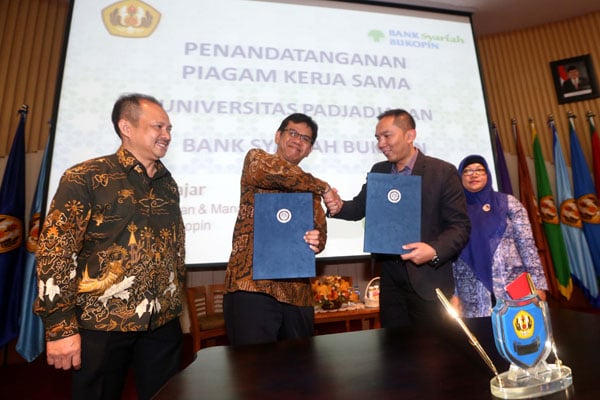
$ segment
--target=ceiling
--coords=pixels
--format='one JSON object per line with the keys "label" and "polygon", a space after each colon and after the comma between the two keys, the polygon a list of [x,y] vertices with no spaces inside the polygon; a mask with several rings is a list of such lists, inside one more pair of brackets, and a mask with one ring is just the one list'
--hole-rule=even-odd
{"label": "ceiling", "polygon": [[386,3],[413,5],[417,6],[471,12],[474,31],[476,37],[492,34],[507,32],[541,25],[587,14],[596,11],[600,11],[600,0],[595,0],[381,0]]}

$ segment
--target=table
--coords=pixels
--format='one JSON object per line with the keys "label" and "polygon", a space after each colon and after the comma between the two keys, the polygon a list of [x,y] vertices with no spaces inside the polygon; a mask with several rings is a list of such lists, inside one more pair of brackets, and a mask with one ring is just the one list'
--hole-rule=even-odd
{"label": "table", "polygon": [[[455,322],[445,315],[444,329],[428,330],[405,328],[368,330],[319,336],[308,339],[283,341],[275,343],[233,347],[213,347],[200,350],[195,361],[168,382],[157,395],[155,399],[322,399],[326,400],[347,399],[437,399],[492,399],[489,383],[493,375]],[[576,312],[563,309],[551,309],[552,324],[560,359],[573,370],[573,384],[569,390],[544,397],[549,400],[568,399],[588,400],[600,398],[600,315]],[[494,346],[490,318],[464,320],[487,351],[500,373],[507,370],[509,364],[500,358]]]}
{"label": "table", "polygon": [[331,329],[326,326],[338,322],[344,322],[344,332],[350,332],[351,330],[376,329],[380,328],[379,308],[365,308],[350,310],[340,310],[324,312],[316,312],[314,320],[315,330],[315,334],[325,333],[329,333]]}

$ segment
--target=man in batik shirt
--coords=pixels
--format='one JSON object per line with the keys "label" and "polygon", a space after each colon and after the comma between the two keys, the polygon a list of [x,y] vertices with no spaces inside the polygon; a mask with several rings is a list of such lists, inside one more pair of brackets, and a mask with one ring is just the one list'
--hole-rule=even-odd
{"label": "man in batik shirt", "polygon": [[256,193],[313,192],[314,228],[305,234],[304,241],[317,254],[324,249],[326,241],[326,220],[320,199],[338,195],[327,183],[302,170],[298,165],[310,152],[317,137],[318,126],[309,116],[302,114],[292,114],[284,119],[275,134],[276,152],[271,154],[259,149],[252,149],[246,154],[241,179],[241,190],[239,210],[233,234],[232,250],[226,273],[226,287],[228,292],[224,297],[224,315],[229,340],[233,345],[268,342],[291,338],[312,336],[314,321],[314,311],[311,285],[308,278],[268,280],[253,280],[254,210],[254,197]]}
{"label": "man in batik shirt", "polygon": [[182,335],[178,316],[182,313],[182,294],[185,281],[184,258],[184,227],[180,210],[178,188],[170,173],[160,160],[166,154],[171,138],[171,125],[168,115],[156,99],[147,95],[133,94],[120,97],[113,107],[112,122],[122,144],[115,154],[89,160],[68,169],[62,177],[41,232],[37,254],[39,294],[34,308],[44,321],[48,364],[60,369],[74,369],[72,395],[76,399],[119,399],[129,367],[133,367],[139,399],[150,398],[179,368],[182,343]]}

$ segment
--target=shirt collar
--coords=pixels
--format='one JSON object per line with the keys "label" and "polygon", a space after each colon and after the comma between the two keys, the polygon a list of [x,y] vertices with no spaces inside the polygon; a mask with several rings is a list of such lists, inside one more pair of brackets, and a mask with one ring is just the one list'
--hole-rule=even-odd
{"label": "shirt collar", "polygon": [[415,165],[418,154],[418,151],[414,151],[414,153],[408,161],[408,163],[404,166],[402,170],[398,171],[396,163],[393,163],[391,172],[394,173],[404,175],[411,175]]}
{"label": "shirt collar", "polygon": [[[147,175],[146,169],[135,157],[130,151],[121,146],[116,153],[119,164],[128,172],[134,170],[139,173],[143,173]],[[157,167],[157,171],[152,179],[156,179],[164,175],[167,171],[166,169],[160,160],[157,160],[156,163]]]}

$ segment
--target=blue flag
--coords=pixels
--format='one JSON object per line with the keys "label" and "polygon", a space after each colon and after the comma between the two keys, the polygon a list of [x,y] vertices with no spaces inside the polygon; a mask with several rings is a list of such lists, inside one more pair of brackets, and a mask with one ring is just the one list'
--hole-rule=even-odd
{"label": "blue flag", "polygon": [[46,181],[46,175],[49,152],[49,147],[47,144],[43,157],[38,178],[37,184],[32,203],[30,217],[28,234],[24,246],[22,246],[24,257],[24,274],[22,294],[22,299],[20,309],[20,327],[16,350],[23,358],[29,362],[33,361],[44,351],[45,345],[44,330],[41,318],[33,313],[33,304],[38,293],[35,253],[41,227],[43,206],[44,189]]}
{"label": "blue flag", "polygon": [[497,162],[495,163],[498,179],[498,191],[509,194],[513,194],[513,191],[510,177],[501,142],[499,136],[497,128],[495,122],[492,125],[492,131],[494,143],[495,161]]}
{"label": "blue flag", "polygon": [[595,269],[596,277],[600,277],[600,207],[594,185],[591,172],[586,162],[575,130],[574,121],[574,116],[569,116],[570,134],[570,143],[572,170],[572,174],[574,189],[574,196],[576,200],[583,225],[583,229],[591,254]]}
{"label": "blue flag", "polygon": [[24,231],[23,225],[25,210],[25,125],[27,110],[24,105],[20,112],[20,119],[9,155],[0,191],[0,347],[4,346],[17,336],[18,330],[18,318],[21,293],[22,272],[21,261],[21,246],[23,241]]}
{"label": "blue flag", "polygon": [[550,119],[549,124],[553,135],[555,170],[556,168],[556,179],[557,201],[559,208],[560,224],[564,239],[571,268],[571,272],[574,277],[576,282],[593,305],[598,304],[598,288],[593,263],[586,238],[582,229],[582,223],[579,215],[579,211],[573,195],[565,161],[554,121]]}

